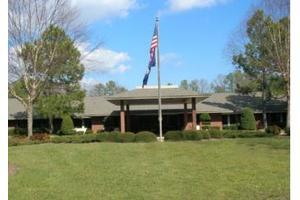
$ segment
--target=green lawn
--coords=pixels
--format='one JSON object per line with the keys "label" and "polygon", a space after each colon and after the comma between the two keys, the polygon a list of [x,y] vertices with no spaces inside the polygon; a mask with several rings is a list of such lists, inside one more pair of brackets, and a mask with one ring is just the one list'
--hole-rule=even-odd
{"label": "green lawn", "polygon": [[9,162],[17,167],[17,172],[9,177],[9,199],[44,199],[129,199],[289,199],[289,158],[289,138],[257,138],[255,139],[234,139],[193,142],[180,142],[150,143],[146,144],[136,143],[129,144],[111,143],[71,144],[46,144],[9,147]]}

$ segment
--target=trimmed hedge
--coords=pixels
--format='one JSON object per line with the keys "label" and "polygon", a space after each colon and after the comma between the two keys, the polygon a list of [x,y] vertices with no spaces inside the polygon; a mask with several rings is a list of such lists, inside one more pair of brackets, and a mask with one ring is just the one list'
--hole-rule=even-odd
{"label": "trimmed hedge", "polygon": [[244,108],[241,117],[241,129],[246,130],[256,130],[256,121],[254,115],[254,114],[251,108]]}
{"label": "trimmed hedge", "polygon": [[211,121],[211,117],[210,117],[209,113],[201,113],[200,116],[200,120],[203,122],[207,122]]}
{"label": "trimmed hedge", "polygon": [[63,117],[62,115],[62,122],[61,126],[60,133],[64,135],[72,135],[76,133],[73,129],[74,129],[74,126],[72,118],[68,115],[64,115]]}
{"label": "trimmed hedge", "polygon": [[183,135],[182,131],[169,131],[165,133],[164,138],[165,140],[174,141],[178,141],[183,140]]}
{"label": "trimmed hedge", "polygon": [[199,131],[200,134],[202,139],[210,139],[211,137],[210,132],[207,130],[203,130]]}
{"label": "trimmed hedge", "polygon": [[209,130],[209,131],[211,138],[223,138],[223,131],[219,130]]}
{"label": "trimmed hedge", "polygon": [[151,132],[147,131],[140,131],[142,132],[138,132],[135,136],[135,141],[138,142],[153,142],[157,141],[157,138],[155,134]]}
{"label": "trimmed hedge", "polygon": [[214,138],[218,139],[221,138],[242,138],[263,137],[268,137],[272,136],[272,134],[264,132],[259,131],[239,130],[203,130],[199,131],[171,131],[167,132],[165,136],[165,140],[169,141],[173,141],[194,140],[207,139]]}
{"label": "trimmed hedge", "polygon": [[199,131],[194,131],[190,130],[192,131],[183,131],[183,136],[184,140],[201,140],[201,133],[200,135]]}
{"label": "trimmed hedge", "polygon": [[109,142],[118,142],[118,135],[121,133],[119,132],[109,132],[106,137],[106,140],[104,141]]}
{"label": "trimmed hedge", "polygon": [[118,142],[125,143],[134,142],[135,140],[135,134],[131,132],[126,132],[124,133],[119,133],[118,136]]}

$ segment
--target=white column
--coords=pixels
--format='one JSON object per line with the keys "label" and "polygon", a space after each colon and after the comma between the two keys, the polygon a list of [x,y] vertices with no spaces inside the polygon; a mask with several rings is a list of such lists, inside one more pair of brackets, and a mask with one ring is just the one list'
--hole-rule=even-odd
{"label": "white column", "polygon": [[227,126],[230,126],[230,115],[227,115]]}

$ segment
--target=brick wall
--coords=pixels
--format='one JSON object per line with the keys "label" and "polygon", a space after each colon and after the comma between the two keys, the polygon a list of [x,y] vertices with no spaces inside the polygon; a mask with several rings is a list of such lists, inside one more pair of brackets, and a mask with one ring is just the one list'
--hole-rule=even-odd
{"label": "brick wall", "polygon": [[[220,127],[218,128],[223,129],[222,115],[220,114],[210,114],[211,119],[210,126],[216,127]],[[200,127],[204,126],[203,125],[202,122],[200,122]]]}
{"label": "brick wall", "polygon": [[93,132],[94,133],[95,133],[100,130],[104,130],[104,125],[102,121],[103,121],[103,119],[98,117],[94,117],[93,119],[92,117],[91,124],[91,128]]}

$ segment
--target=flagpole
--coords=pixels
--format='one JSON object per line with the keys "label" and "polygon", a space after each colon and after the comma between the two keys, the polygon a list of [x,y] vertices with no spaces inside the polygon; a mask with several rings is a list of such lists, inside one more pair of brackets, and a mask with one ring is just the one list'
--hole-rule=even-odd
{"label": "flagpole", "polygon": [[158,116],[159,126],[159,133],[160,141],[162,141],[162,119],[161,102],[161,91],[160,74],[160,67],[159,50],[159,19],[160,18],[156,17],[157,31],[157,71],[158,87],[158,112],[159,118]]}

